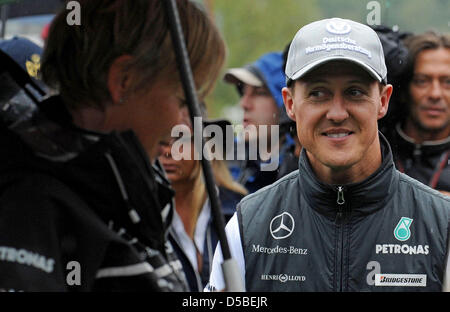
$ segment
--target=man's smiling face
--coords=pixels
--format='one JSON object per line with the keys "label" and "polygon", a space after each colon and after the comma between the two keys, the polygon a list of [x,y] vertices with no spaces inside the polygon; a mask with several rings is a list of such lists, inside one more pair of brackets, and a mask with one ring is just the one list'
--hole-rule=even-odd
{"label": "man's smiling face", "polygon": [[377,120],[381,118],[386,114],[392,87],[381,85],[364,70],[360,66],[344,61],[333,61],[324,64],[293,83],[293,89],[284,89],[283,94],[289,116],[296,121],[298,135],[300,142],[307,151],[311,163],[327,167],[333,170],[344,170],[356,166],[361,170],[372,161],[372,155],[380,153],[379,148]]}

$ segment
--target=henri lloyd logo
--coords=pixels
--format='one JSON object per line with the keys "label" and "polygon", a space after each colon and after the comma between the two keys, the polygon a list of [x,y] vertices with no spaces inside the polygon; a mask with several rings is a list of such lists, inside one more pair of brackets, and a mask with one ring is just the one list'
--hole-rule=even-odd
{"label": "henri lloyd logo", "polygon": [[333,34],[340,35],[342,35],[350,33],[351,29],[351,27],[347,22],[338,20],[332,20],[334,21],[330,21],[326,26],[327,31]]}
{"label": "henri lloyd logo", "polygon": [[394,286],[415,287],[425,287],[426,285],[427,276],[424,274],[375,274],[375,286]]}
{"label": "henri lloyd logo", "polygon": [[262,274],[261,276],[261,280],[270,281],[278,281],[282,283],[291,282],[303,282],[306,280],[306,276],[294,275],[290,275],[283,273],[281,274]]}
{"label": "henri lloyd logo", "polygon": [[293,232],[295,225],[294,219],[293,219],[292,215],[286,212],[283,212],[283,213],[273,218],[270,224],[270,232],[273,238],[276,239],[283,239],[289,237]]}

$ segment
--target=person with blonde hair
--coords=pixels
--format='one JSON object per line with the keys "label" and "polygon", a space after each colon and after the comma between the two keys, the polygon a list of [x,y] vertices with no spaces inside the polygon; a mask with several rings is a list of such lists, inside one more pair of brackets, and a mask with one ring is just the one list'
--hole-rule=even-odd
{"label": "person with blonde hair", "polygon": [[[153,164],[157,156],[158,143],[179,120],[180,108],[186,104],[176,65],[175,55],[163,0],[80,0],[81,26],[69,26],[66,21],[69,11],[63,10],[53,19],[43,55],[42,74],[44,81],[60,94],[41,103],[32,118],[22,119],[9,128],[1,124],[0,142],[9,149],[0,156],[0,290],[49,291],[188,291],[185,275],[167,237],[173,214],[172,200],[173,192],[164,176]],[[225,59],[225,44],[218,30],[200,5],[192,1],[176,0],[198,95],[202,99],[212,88]]]}
{"label": "person with blonde hair", "polygon": [[[161,142],[161,153],[159,160],[175,192],[175,210],[173,223],[170,232],[170,239],[178,256],[182,263],[191,291],[202,291],[206,285],[209,278],[213,254],[218,241],[216,230],[213,226],[211,209],[203,176],[203,172],[199,158],[194,146],[194,136],[189,137],[171,138]],[[225,220],[228,221],[234,213],[238,203],[248,192],[245,187],[233,180],[224,159],[212,158],[211,164],[218,194]],[[189,140],[189,145],[179,145],[184,146],[189,146],[190,150],[173,150],[180,153],[184,156],[179,160],[174,159],[172,152],[173,143],[177,140]],[[204,125],[217,125],[223,129],[231,123],[225,120],[204,121]],[[186,118],[182,121],[192,129],[191,122]],[[217,142],[216,147],[221,149],[221,142]]]}

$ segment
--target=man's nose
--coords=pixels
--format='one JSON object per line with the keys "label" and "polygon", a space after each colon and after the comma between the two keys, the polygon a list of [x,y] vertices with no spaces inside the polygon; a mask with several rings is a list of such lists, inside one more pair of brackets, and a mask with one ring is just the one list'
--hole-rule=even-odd
{"label": "man's nose", "polygon": [[438,79],[434,79],[432,82],[431,87],[429,94],[429,98],[436,101],[440,100],[442,97],[443,92],[442,87],[439,80]]}
{"label": "man's nose", "polygon": [[240,99],[240,106],[245,110],[250,110],[253,106],[253,98],[252,91],[249,89],[251,88],[245,88],[243,93]]}
{"label": "man's nose", "polygon": [[330,105],[330,107],[327,113],[326,118],[336,123],[340,123],[346,120],[349,116],[348,112],[347,111],[343,97],[339,95],[335,95]]}

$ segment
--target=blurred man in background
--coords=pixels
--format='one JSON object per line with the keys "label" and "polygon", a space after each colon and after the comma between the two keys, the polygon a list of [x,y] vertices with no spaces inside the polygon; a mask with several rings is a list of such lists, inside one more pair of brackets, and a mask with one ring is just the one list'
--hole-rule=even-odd
{"label": "blurred man in background", "polygon": [[441,35],[434,32],[428,32],[408,37],[404,42],[409,50],[409,57],[406,72],[407,79],[402,102],[407,103],[407,112],[402,120],[396,125],[391,141],[397,168],[403,172],[427,185],[450,196],[450,168],[449,164],[450,144],[450,36],[446,34]]}
{"label": "blurred man in background", "polygon": [[[240,68],[231,68],[225,73],[224,81],[235,85],[240,96],[239,104],[243,110],[243,125],[245,133],[241,140],[245,140],[245,156],[237,155],[228,163],[234,179],[245,186],[250,193],[254,192],[262,187],[272,183],[278,178],[278,167],[283,159],[284,152],[291,141],[287,141],[283,132],[279,131],[279,140],[273,141],[272,126],[279,126],[281,120],[287,119],[285,111],[281,94],[281,90],[285,85],[285,78],[283,64],[283,52],[271,52],[263,55],[253,63]],[[273,170],[262,170],[265,164],[273,163],[274,161],[279,165]],[[252,142],[258,147],[257,159],[251,157]],[[265,158],[261,157],[261,143],[267,143],[267,154]]]}

